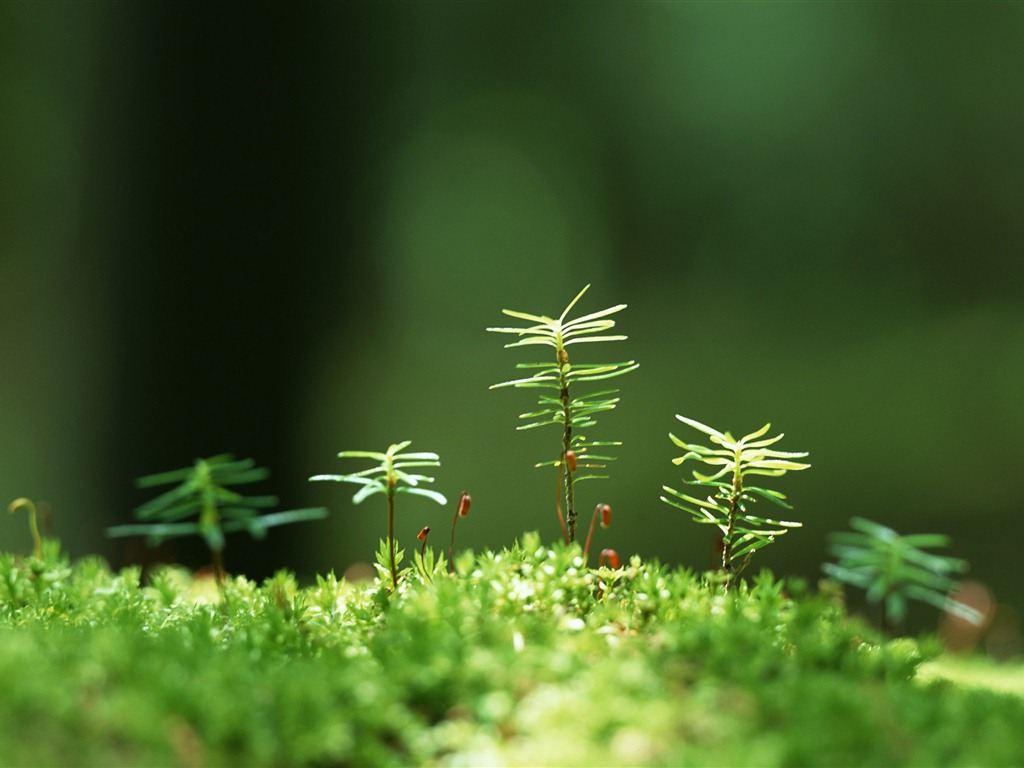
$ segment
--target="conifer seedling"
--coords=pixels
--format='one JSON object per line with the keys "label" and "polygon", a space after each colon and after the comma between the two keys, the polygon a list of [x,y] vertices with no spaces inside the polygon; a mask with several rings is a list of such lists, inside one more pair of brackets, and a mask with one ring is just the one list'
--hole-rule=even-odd
{"label": "conifer seedling", "polygon": [[774,490],[747,484],[749,476],[779,477],[787,472],[806,469],[811,465],[794,461],[807,456],[807,452],[784,452],[769,448],[780,440],[783,435],[762,439],[770,428],[770,424],[737,440],[728,432],[723,433],[687,417],[676,415],[677,419],[707,435],[716,448],[689,442],[670,434],[671,441],[687,453],[672,460],[677,466],[691,460],[705,464],[713,470],[708,475],[694,470],[689,485],[713,489],[703,500],[663,485],[669,496],[661,496],[662,501],[687,512],[698,522],[717,526],[722,534],[722,569],[725,575],[725,591],[729,590],[735,583],[755,552],[771,543],[790,529],[800,527],[802,523],[755,516],[749,513],[749,506],[759,500],[767,500],[787,510],[792,509],[783,494]]}
{"label": "conifer seedling", "polygon": [[401,453],[410,445],[411,440],[390,445],[385,452],[357,451],[343,451],[337,454],[341,458],[364,458],[379,462],[376,466],[358,472],[346,474],[323,474],[310,477],[310,481],[328,481],[353,483],[362,486],[353,497],[352,502],[357,505],[374,494],[385,494],[388,506],[388,527],[387,548],[385,557],[390,573],[392,591],[398,586],[398,566],[401,556],[396,550],[394,510],[395,496],[400,493],[423,496],[443,505],[447,503],[445,496],[439,492],[419,487],[419,483],[433,483],[435,478],[405,471],[412,468],[441,466],[438,454],[430,452]]}
{"label": "conifer seedling", "polygon": [[[606,389],[581,395],[576,391],[585,383],[613,378],[635,370],[639,365],[633,361],[610,363],[571,363],[568,347],[576,344],[609,342],[625,340],[627,336],[606,334],[616,325],[610,316],[626,308],[624,303],[568,320],[568,314],[588,289],[587,284],[556,318],[504,309],[502,313],[529,324],[522,327],[489,327],[487,331],[518,335],[520,339],[506,344],[505,348],[539,345],[550,348],[554,356],[547,361],[518,363],[516,368],[531,371],[532,375],[495,384],[490,388],[510,387],[547,389],[538,398],[539,410],[521,414],[519,418],[525,421],[517,430],[553,425],[560,429],[562,436],[558,458],[538,463],[536,467],[555,467],[558,471],[558,490],[556,509],[566,542],[575,541],[577,520],[575,500],[575,482],[607,476],[593,473],[577,474],[577,467],[589,470],[602,470],[615,457],[592,453],[590,449],[621,445],[614,441],[587,441],[582,431],[595,425],[597,414],[614,408],[619,401],[617,389]],[[563,500],[565,507],[564,521],[561,512]]]}
{"label": "conifer seedling", "polygon": [[246,530],[255,538],[263,538],[268,528],[301,521],[324,518],[328,512],[323,508],[309,508],[266,514],[259,512],[279,503],[276,496],[245,496],[227,487],[257,482],[269,477],[269,470],[257,467],[252,459],[237,460],[230,453],[197,460],[191,467],[145,476],[135,482],[140,489],[178,483],[175,487],[134,509],[134,517],[143,522],[111,527],[107,532],[110,537],[141,535],[153,546],[165,539],[198,534],[204,539],[211,553],[215,575],[219,584],[224,581],[223,553],[225,546],[225,533]]}
{"label": "conifer seedling", "polygon": [[830,534],[831,552],[838,562],[823,564],[823,569],[829,576],[843,583],[866,590],[868,603],[884,605],[883,628],[901,624],[906,617],[907,600],[918,600],[955,615],[971,623],[980,624],[982,617],[978,611],[953,599],[950,595],[959,585],[953,575],[968,571],[969,564],[962,559],[926,552],[923,548],[941,548],[949,546],[949,537],[941,534],[921,534],[901,535],[891,528],[860,517],[853,517],[849,523],[853,531]]}

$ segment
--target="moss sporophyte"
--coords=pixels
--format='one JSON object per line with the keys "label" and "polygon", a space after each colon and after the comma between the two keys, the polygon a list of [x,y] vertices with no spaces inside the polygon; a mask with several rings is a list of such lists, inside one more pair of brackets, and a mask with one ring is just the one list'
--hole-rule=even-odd
{"label": "moss sporophyte", "polygon": [[13,514],[19,509],[25,509],[28,515],[30,532],[33,540],[33,554],[36,559],[42,558],[42,539],[39,532],[36,505],[30,499],[24,498],[19,498],[12,501],[9,506],[9,512]]}

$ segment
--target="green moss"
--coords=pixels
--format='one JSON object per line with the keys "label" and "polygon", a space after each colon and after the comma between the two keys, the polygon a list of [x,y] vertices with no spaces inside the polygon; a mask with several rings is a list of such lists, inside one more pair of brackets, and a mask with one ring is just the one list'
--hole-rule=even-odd
{"label": "green moss", "polygon": [[114,572],[94,557],[71,564],[50,550],[43,560],[0,556],[0,752],[6,765],[300,765],[519,764],[771,765],[1022,764],[1024,699],[916,674],[931,652],[915,640],[884,641],[868,627],[845,616],[837,601],[764,574],[727,594],[703,576],[634,559],[622,569],[585,569],[578,546],[547,548],[534,533],[509,550],[457,558],[455,577],[445,574],[443,561],[429,578],[412,570],[393,594],[376,583],[350,584],[328,575],[303,588],[285,571],[258,585],[239,576],[220,587],[179,570],[164,570],[140,586],[138,569]]}

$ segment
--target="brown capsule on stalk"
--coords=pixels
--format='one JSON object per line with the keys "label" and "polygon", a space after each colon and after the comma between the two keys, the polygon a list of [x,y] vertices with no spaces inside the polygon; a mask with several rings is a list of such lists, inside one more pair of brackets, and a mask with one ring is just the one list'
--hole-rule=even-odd
{"label": "brown capsule on stalk", "polygon": [[613,569],[618,569],[620,566],[620,562],[619,557],[614,549],[603,549],[599,559],[599,567],[607,562],[608,566]]}
{"label": "brown capsule on stalk", "polygon": [[461,495],[458,506],[457,511],[459,517],[464,517],[468,515],[471,503],[471,496],[464,491]]}
{"label": "brown capsule on stalk", "polygon": [[601,509],[601,527],[606,528],[610,525],[611,519],[611,509],[608,504],[604,504]]}
{"label": "brown capsule on stalk", "polygon": [[421,541],[425,541],[430,531],[430,526],[424,526],[418,534],[417,539]]}
{"label": "brown capsule on stalk", "polygon": [[571,473],[576,471],[577,461],[575,452],[571,450],[567,450],[565,453],[565,457],[566,463],[568,469]]}

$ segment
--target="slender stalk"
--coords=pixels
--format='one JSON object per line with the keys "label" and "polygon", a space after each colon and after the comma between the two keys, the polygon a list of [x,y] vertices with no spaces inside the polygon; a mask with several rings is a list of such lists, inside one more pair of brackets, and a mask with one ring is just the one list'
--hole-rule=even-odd
{"label": "slender stalk", "polygon": [[430,526],[425,526],[421,530],[417,537],[422,543],[420,555],[422,561],[425,556],[425,551],[427,544],[427,540],[430,530]]}
{"label": "slender stalk", "polygon": [[567,375],[569,370],[569,356],[566,350],[560,345],[557,351],[557,359],[559,367],[560,400],[563,414],[563,439],[562,462],[565,468],[564,475],[564,490],[566,505],[566,511],[567,539],[569,543],[575,541],[577,516],[574,504],[574,481],[572,468],[567,465],[566,456],[571,449],[572,431],[572,414]]}
{"label": "slender stalk", "polygon": [[388,501],[388,529],[389,551],[392,582],[392,591],[397,590],[398,577],[396,565],[396,548],[394,528],[394,488],[389,486],[389,491],[387,495]]}
{"label": "slender stalk", "polygon": [[453,516],[453,521],[451,529],[451,534],[449,550],[449,572],[455,574],[454,559],[454,545],[456,525],[459,517],[465,515],[464,507],[467,503],[468,496],[465,491],[461,495]]}
{"label": "slender stalk", "polygon": [[453,517],[453,521],[451,529],[451,535],[449,551],[448,565],[450,573],[455,573],[454,562],[454,558],[453,556],[454,550],[455,528],[459,517],[459,506],[457,506]]}
{"label": "slender stalk", "polygon": [[223,563],[222,552],[219,550],[211,550],[212,563],[216,582],[218,586],[223,586],[225,579],[225,572]]}
{"label": "slender stalk", "polygon": [[467,516],[470,508],[471,498],[467,492],[463,491],[460,496],[453,519],[449,552],[449,569],[451,573],[455,574],[454,561],[454,550],[455,528],[459,518]]}
{"label": "slender stalk", "polygon": [[33,540],[33,554],[38,559],[42,559],[42,541],[37,522],[37,512],[35,504],[29,499],[25,498],[18,498],[11,502],[9,506],[9,512],[13,514],[18,508],[25,508],[28,512],[30,532]]}
{"label": "slender stalk", "polygon": [[740,467],[740,453],[738,450],[735,455],[735,465],[729,502],[727,529],[723,537],[722,558],[723,570],[726,576],[724,589],[727,594],[734,584],[736,576],[732,563],[734,528],[737,515],[739,511],[740,498],[742,491],[742,477]]}
{"label": "slender stalk", "polygon": [[569,537],[562,511],[563,472],[563,467],[566,463],[565,454],[563,453],[562,461],[558,463],[557,472],[556,497],[556,513],[563,535],[564,543],[569,544]]}
{"label": "slender stalk", "polygon": [[601,515],[603,504],[598,504],[594,512],[588,532],[583,552],[584,567],[587,567],[589,551],[594,531],[598,518]]}
{"label": "slender stalk", "polygon": [[[212,488],[213,484],[208,469],[204,463],[204,471],[201,476],[201,481],[204,485],[203,490],[203,505],[200,517],[201,530],[219,530],[220,518]],[[211,545],[207,542],[210,547],[212,562],[216,583],[223,586],[225,575],[221,550]]]}
{"label": "slender stalk", "polygon": [[396,559],[397,559],[395,533],[394,514],[394,499],[398,483],[398,477],[394,468],[394,458],[390,447],[385,458],[386,495],[388,502],[388,537],[390,566],[392,579],[392,591],[397,591],[398,577]]}

